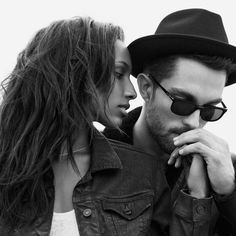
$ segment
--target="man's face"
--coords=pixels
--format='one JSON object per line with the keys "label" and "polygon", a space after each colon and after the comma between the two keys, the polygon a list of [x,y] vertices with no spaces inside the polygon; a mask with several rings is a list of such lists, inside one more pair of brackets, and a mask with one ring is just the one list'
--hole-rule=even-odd
{"label": "man's face", "polygon": [[[213,70],[198,62],[190,59],[179,58],[176,63],[175,71],[171,77],[162,81],[161,84],[173,97],[184,99],[195,102],[198,105],[216,105],[220,106],[219,104],[221,100],[223,90],[226,78],[226,72]],[[206,121],[202,120],[200,116],[200,110],[196,110],[191,114],[187,116],[180,116],[173,113],[170,109],[172,101],[158,85],[154,92],[153,98],[147,105],[146,119],[149,131],[154,138],[161,149],[165,152],[170,154],[175,148],[173,144],[173,138],[186,131],[203,127],[206,123]]]}

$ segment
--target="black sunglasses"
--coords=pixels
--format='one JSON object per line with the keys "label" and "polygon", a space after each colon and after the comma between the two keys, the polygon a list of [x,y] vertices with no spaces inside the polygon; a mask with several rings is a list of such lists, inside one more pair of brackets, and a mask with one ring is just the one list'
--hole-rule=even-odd
{"label": "black sunglasses", "polygon": [[147,74],[148,77],[152,79],[164,92],[172,101],[171,107],[171,111],[176,115],[185,116],[189,115],[195,111],[199,109],[201,118],[205,121],[216,121],[220,119],[224,114],[227,110],[227,108],[225,104],[221,101],[221,103],[223,107],[219,107],[211,105],[197,105],[193,102],[185,99],[175,98],[151,75]]}

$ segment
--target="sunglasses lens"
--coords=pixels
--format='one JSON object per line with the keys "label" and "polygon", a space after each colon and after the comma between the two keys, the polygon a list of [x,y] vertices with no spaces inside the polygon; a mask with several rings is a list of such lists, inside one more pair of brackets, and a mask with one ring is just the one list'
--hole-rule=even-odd
{"label": "sunglasses lens", "polygon": [[215,121],[221,118],[225,112],[224,110],[214,107],[207,107],[202,109],[200,114],[202,119],[206,121]]}
{"label": "sunglasses lens", "polygon": [[176,114],[179,115],[183,116],[190,115],[195,109],[195,105],[191,102],[184,100],[177,99],[175,98],[171,106],[171,111]]}

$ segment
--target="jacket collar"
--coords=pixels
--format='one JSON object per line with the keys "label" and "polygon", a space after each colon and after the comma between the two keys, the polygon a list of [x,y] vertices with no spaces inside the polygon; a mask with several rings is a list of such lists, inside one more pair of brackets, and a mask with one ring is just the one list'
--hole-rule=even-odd
{"label": "jacket collar", "polygon": [[[121,128],[120,126],[120,130],[113,128],[105,128],[103,132],[103,134],[107,137],[111,139],[114,139],[123,142],[133,145],[133,128],[140,115],[142,107],[138,107],[133,110],[129,112],[127,117],[123,118]],[[122,132],[119,131],[122,130]]]}
{"label": "jacket collar", "polygon": [[[93,173],[107,169],[122,169],[123,167],[119,157],[106,137],[100,132],[96,129],[94,128],[93,132],[91,148],[91,158],[90,169],[91,173]],[[49,196],[53,198],[54,197],[53,186],[53,182],[54,176],[52,168],[50,168],[48,172],[45,175],[45,185],[48,190],[48,192]]]}
{"label": "jacket collar", "polygon": [[99,132],[100,131],[95,130],[93,139],[92,144],[92,150],[91,154],[92,158],[91,163],[91,171],[92,173],[103,170],[108,169],[122,169],[122,165],[120,160],[117,154],[110,143],[109,142],[104,135]]}

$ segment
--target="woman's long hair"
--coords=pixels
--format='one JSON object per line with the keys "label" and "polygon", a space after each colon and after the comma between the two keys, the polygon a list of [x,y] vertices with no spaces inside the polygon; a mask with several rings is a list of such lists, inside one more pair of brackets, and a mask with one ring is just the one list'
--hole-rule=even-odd
{"label": "woman's long hair", "polygon": [[[74,139],[73,134],[84,126],[92,128],[92,121],[96,115],[98,96],[98,91],[107,99],[113,85],[114,57],[114,44],[117,39],[123,40],[123,32],[121,28],[112,24],[107,24],[94,21],[90,18],[79,18],[57,21],[37,32],[25,49],[19,54],[16,66],[13,71],[2,83],[3,91],[3,97],[0,114],[0,217],[10,229],[32,224],[38,218],[49,210],[49,200],[45,185],[45,177],[50,171],[50,163],[58,157],[62,143],[66,142],[69,148],[68,152],[72,154],[72,146]],[[26,214],[26,208],[31,210]]]}

